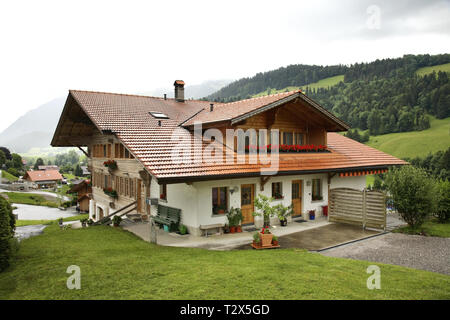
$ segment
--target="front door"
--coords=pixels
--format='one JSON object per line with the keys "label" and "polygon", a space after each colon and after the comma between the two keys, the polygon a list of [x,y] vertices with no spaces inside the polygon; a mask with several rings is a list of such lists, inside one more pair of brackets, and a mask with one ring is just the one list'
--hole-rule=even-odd
{"label": "front door", "polygon": [[100,206],[99,209],[99,220],[103,219],[104,215],[104,212],[102,208]]}
{"label": "front door", "polygon": [[138,213],[142,213],[142,194],[141,196],[142,188],[141,190],[142,183],[140,179],[137,179],[137,185],[136,190],[137,198],[136,196],[137,204],[137,211]]}
{"label": "front door", "polygon": [[302,214],[302,180],[296,180],[292,181],[292,198],[293,212],[293,216],[298,216]]}
{"label": "front door", "polygon": [[241,209],[243,217],[242,225],[243,224],[250,224],[254,223],[254,218],[252,214],[254,211],[254,186],[255,185],[252,184],[248,185],[241,185]]}

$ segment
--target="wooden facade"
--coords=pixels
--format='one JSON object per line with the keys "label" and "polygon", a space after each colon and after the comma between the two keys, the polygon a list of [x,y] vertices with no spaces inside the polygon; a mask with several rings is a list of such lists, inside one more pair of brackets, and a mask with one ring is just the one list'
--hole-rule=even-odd
{"label": "wooden facade", "polygon": [[[129,150],[120,142],[118,138],[111,134],[107,135],[98,133],[92,136],[88,145],[88,153],[90,156],[89,165],[92,176],[92,182],[94,199],[103,203],[109,203],[111,209],[116,210],[121,208],[135,201],[137,202],[137,214],[146,215],[146,187],[139,172],[145,169],[140,162],[136,160]],[[111,170],[104,166],[104,161],[113,160],[117,162],[117,169]],[[103,191],[108,188],[116,191],[118,195],[118,199],[113,199]]]}

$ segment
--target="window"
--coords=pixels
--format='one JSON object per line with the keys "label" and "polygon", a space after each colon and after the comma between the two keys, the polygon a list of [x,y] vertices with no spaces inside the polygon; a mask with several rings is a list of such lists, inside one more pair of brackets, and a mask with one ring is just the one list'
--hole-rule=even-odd
{"label": "window", "polygon": [[136,194],[135,186],[136,188],[135,180],[134,178],[130,178],[129,180],[130,186],[130,196],[131,198],[135,198]]}
{"label": "window", "polygon": [[169,119],[169,117],[165,114],[160,112],[152,111],[154,112],[150,112],[148,113],[154,117],[154,118],[159,119]]}
{"label": "window", "polygon": [[119,192],[121,195],[125,195],[124,184],[124,179],[125,178],[121,177],[120,178]]}
{"label": "window", "polygon": [[272,197],[275,199],[283,199],[282,188],[282,183],[280,182],[276,182],[272,183]]}
{"label": "window", "polygon": [[114,156],[115,158],[119,158],[119,151],[120,145],[117,143],[115,143],[114,148]]}
{"label": "window", "polygon": [[105,157],[106,159],[107,155],[107,146],[105,145],[103,145],[103,157]]}
{"label": "window", "polygon": [[322,200],[322,192],[321,179],[313,179],[312,182],[312,201],[315,201]]}
{"label": "window", "polygon": [[161,186],[160,184],[160,199],[165,200],[167,200],[167,186],[166,184],[162,184]]}
{"label": "window", "polygon": [[120,145],[119,158],[124,158],[124,146],[122,144]]}
{"label": "window", "polygon": [[228,210],[228,188],[226,187],[218,187],[216,188],[212,188],[212,208],[213,214],[225,214]]}
{"label": "window", "polygon": [[293,145],[293,133],[291,132],[283,132],[283,144],[289,145]]}
{"label": "window", "polygon": [[124,181],[125,187],[125,196],[129,196],[129,179],[127,178],[126,177]]}
{"label": "window", "polygon": [[295,133],[295,144],[298,145],[303,145],[304,143],[303,134],[301,133]]}

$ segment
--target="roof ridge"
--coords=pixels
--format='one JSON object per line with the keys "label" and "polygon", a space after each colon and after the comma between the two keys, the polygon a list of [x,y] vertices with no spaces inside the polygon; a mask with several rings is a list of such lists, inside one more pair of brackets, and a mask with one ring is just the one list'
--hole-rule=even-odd
{"label": "roof ridge", "polygon": [[296,93],[303,92],[300,90],[291,90],[293,91],[284,92],[280,92],[275,94],[267,95],[260,96],[246,99],[240,100],[235,101],[227,103],[224,103],[223,106],[237,103],[247,101],[260,99],[264,98],[271,97],[279,95],[284,95],[288,96]]}
{"label": "roof ridge", "polygon": [[[149,95],[135,94],[117,93],[111,92],[97,91],[87,90],[83,90],[69,89],[69,92],[78,92],[87,93],[102,94],[106,94],[124,96],[139,97],[148,98],[152,98],[162,100],[174,100],[175,102],[175,98],[168,98],[164,99],[164,97],[150,96]],[[199,99],[187,99],[184,101],[195,101],[208,103],[212,103],[212,101],[203,100]]]}

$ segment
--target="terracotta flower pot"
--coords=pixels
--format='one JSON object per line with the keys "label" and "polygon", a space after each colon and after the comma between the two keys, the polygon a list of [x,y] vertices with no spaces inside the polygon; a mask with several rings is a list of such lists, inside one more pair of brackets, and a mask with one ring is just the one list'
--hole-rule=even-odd
{"label": "terracotta flower pot", "polygon": [[235,226],[231,226],[230,229],[230,233],[235,233],[236,231],[236,227]]}
{"label": "terracotta flower pot", "polygon": [[272,245],[277,246],[279,244],[278,240],[274,241],[276,240],[272,241]]}
{"label": "terracotta flower pot", "polygon": [[264,234],[260,233],[261,245],[263,247],[267,247],[271,246],[272,242],[273,234]]}
{"label": "terracotta flower pot", "polygon": [[236,232],[238,233],[242,232],[242,227],[241,226],[237,226],[236,228]]}

